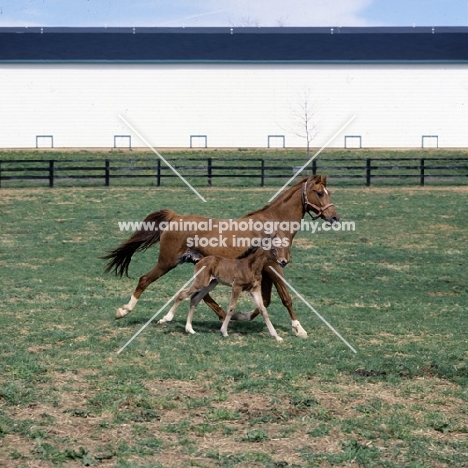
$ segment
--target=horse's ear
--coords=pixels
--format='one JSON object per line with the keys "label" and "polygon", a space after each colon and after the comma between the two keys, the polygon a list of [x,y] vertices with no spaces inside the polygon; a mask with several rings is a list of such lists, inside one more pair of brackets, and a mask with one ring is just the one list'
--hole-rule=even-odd
{"label": "horse's ear", "polygon": [[329,176],[326,175],[324,176],[319,176],[321,177],[321,181],[322,185],[326,186],[327,177]]}

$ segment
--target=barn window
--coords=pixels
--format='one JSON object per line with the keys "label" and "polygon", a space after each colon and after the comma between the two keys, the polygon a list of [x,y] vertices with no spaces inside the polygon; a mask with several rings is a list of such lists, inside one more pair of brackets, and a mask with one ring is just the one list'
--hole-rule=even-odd
{"label": "barn window", "polygon": [[423,135],[422,138],[422,148],[438,148],[438,136],[436,135]]}
{"label": "barn window", "polygon": [[52,148],[54,147],[53,140],[53,136],[51,135],[37,135],[36,138],[36,148]]}
{"label": "barn window", "polygon": [[207,136],[205,135],[190,135],[190,148],[207,148]]}
{"label": "barn window", "polygon": [[357,135],[346,135],[344,138],[344,147],[347,148],[362,148],[362,140],[361,136]]}
{"label": "barn window", "polygon": [[131,148],[131,135],[114,135],[114,148]]}
{"label": "barn window", "polygon": [[268,148],[285,148],[285,136],[283,135],[268,135]]}

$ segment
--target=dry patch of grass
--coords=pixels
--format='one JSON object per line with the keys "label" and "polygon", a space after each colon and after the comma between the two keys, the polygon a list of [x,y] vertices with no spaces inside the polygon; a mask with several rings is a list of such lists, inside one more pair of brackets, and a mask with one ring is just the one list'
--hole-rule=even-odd
{"label": "dry patch of grass", "polygon": [[[130,400],[123,399],[116,412],[90,410],[89,403],[97,392],[96,381],[90,380],[91,372],[67,373],[51,375],[55,387],[62,388],[59,405],[34,403],[21,408],[10,408],[3,405],[2,410],[20,426],[27,423],[29,434],[40,429],[42,433],[41,440],[20,434],[9,434],[3,440],[2,456],[7,460],[12,452],[27,461],[27,466],[53,466],[42,459],[40,465],[33,455],[46,443],[53,445],[57,453],[78,453],[81,446],[103,466],[115,466],[123,440],[130,445],[145,441],[159,441],[157,450],[150,454],[139,453],[136,448],[125,458],[132,463],[159,463],[166,467],[188,466],[198,460],[202,466],[219,466],[219,460],[240,459],[247,453],[268,454],[275,463],[285,462],[290,466],[303,466],[303,452],[334,455],[343,453],[343,441],[352,436],[360,444],[377,449],[384,454],[398,442],[381,439],[370,439],[361,431],[368,423],[370,432],[397,431],[392,425],[392,417],[414,420],[414,436],[423,437],[435,443],[466,440],[467,419],[460,409],[467,403],[455,396],[457,385],[432,377],[415,379],[396,387],[381,381],[357,381],[345,375],[333,384],[323,383],[320,378],[311,378],[301,383],[301,398],[294,393],[277,395],[244,392],[219,395],[208,378],[203,384],[193,382],[163,379],[145,381],[144,385],[153,404],[151,408],[142,408]],[[438,421],[447,421],[447,430],[428,421],[428,414],[440,415]],[[132,415],[130,421],[119,422],[119,413]],[[80,460],[68,460],[67,467],[80,466]],[[251,461],[246,464],[240,462],[235,466],[265,466]],[[444,395],[443,400],[434,401],[434,395]]]}

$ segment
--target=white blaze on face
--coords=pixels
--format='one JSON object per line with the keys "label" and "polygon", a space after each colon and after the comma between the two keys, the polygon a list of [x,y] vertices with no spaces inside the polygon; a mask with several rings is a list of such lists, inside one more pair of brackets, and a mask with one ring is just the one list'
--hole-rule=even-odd
{"label": "white blaze on face", "polygon": [[326,193],[328,195],[329,194],[326,188],[324,188],[325,195]]}

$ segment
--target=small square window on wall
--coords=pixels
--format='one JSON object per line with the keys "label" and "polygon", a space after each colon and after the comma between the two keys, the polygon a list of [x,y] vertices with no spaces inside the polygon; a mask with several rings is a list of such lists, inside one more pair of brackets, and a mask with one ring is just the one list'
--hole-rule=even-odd
{"label": "small square window on wall", "polygon": [[268,148],[285,148],[285,136],[283,135],[268,135]]}
{"label": "small square window on wall", "polygon": [[346,149],[350,149],[355,148],[353,149],[358,149],[362,148],[362,137],[359,135],[346,135],[344,138],[344,146]]}
{"label": "small square window on wall", "polygon": [[131,148],[131,135],[114,135],[114,148]]}
{"label": "small square window on wall", "polygon": [[190,135],[190,148],[207,148],[207,135]]}
{"label": "small square window on wall", "polygon": [[37,135],[36,138],[36,148],[53,148],[54,146],[53,136],[51,135]]}
{"label": "small square window on wall", "polygon": [[439,147],[438,142],[438,136],[436,135],[423,135],[422,138],[422,148],[437,148]]}

